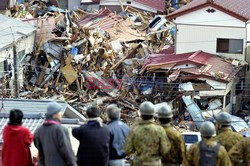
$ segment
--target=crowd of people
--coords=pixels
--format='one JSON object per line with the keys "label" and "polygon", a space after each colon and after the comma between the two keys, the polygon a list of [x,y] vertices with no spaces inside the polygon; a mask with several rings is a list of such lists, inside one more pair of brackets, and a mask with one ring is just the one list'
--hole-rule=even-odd
{"label": "crowd of people", "polygon": [[[202,123],[200,130],[202,137],[202,141],[193,144],[187,151],[184,140],[180,132],[171,126],[173,115],[172,111],[168,104],[163,103],[156,107],[153,103],[146,101],[141,104],[139,110],[141,121],[137,123],[130,128],[120,120],[121,111],[116,104],[109,105],[106,110],[109,120],[109,124],[104,124],[100,116],[100,110],[96,107],[88,107],[87,112],[88,119],[84,124],[79,127],[72,130],[72,135],[80,142],[77,154],[75,157],[72,147],[68,131],[59,123],[63,115],[61,106],[56,102],[51,102],[47,107],[46,118],[42,126],[38,128],[34,135],[26,128],[22,126],[23,112],[17,109],[10,110],[9,123],[5,127],[3,131],[2,166],[6,166],[84,166],[125,166],[125,157],[129,162],[131,166],[175,166],[179,165],[190,166],[227,166],[244,164],[250,166],[250,138],[244,138],[239,134],[232,131],[230,127],[231,125],[231,115],[225,112],[221,112],[215,118],[217,123],[207,121]],[[38,150],[39,154],[39,158],[38,163],[34,163],[31,157],[30,146],[33,142]],[[154,119],[156,114],[158,120]]]}

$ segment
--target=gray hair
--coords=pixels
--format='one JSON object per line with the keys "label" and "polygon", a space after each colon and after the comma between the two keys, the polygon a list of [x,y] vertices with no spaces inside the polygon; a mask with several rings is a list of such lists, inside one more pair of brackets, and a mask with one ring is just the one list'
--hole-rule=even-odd
{"label": "gray hair", "polygon": [[120,110],[116,104],[112,104],[107,107],[107,112],[109,119],[114,120],[116,120],[120,119],[121,112],[120,114],[121,108]]}

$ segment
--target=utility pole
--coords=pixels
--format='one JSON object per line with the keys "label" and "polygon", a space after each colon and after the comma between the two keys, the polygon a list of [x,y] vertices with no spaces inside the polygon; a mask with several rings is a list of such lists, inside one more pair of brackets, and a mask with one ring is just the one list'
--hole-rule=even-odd
{"label": "utility pole", "polygon": [[18,73],[17,64],[17,57],[16,46],[15,37],[12,29],[10,26],[11,32],[12,30],[13,40],[13,53],[14,69],[14,82],[15,92],[14,90],[15,94],[15,98],[18,98],[19,96],[18,80],[18,75],[17,71]]}

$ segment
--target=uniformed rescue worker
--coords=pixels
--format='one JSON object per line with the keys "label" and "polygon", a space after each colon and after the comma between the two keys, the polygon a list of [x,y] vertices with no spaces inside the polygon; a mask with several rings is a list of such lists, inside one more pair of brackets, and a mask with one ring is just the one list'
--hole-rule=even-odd
{"label": "uniformed rescue worker", "polygon": [[232,131],[231,126],[231,116],[229,113],[225,112],[220,112],[219,114],[215,116],[216,123],[217,135],[217,136],[213,138],[213,141],[217,141],[218,142],[226,148],[227,152],[236,144],[242,140],[243,136],[239,134]]}
{"label": "uniformed rescue worker", "polygon": [[241,165],[239,164],[243,163],[247,166],[250,166],[250,138],[244,138],[243,140],[238,143],[234,146],[233,147],[229,152],[229,156],[233,165],[236,166]]}
{"label": "uniformed rescue worker", "polygon": [[183,160],[185,159],[186,151],[186,146],[183,138],[180,132],[174,129],[173,128],[170,123],[171,123],[173,115],[172,111],[170,107],[167,103],[162,103],[157,109],[156,107],[156,111],[158,115],[159,120],[167,135],[171,144],[171,148],[169,153],[167,155],[163,156],[162,161],[163,166],[176,165],[181,165]]}
{"label": "uniformed rescue worker", "polygon": [[150,102],[146,101],[147,102],[143,102],[140,106],[140,110],[139,111],[141,115],[142,121],[133,127],[132,128],[130,133],[126,141],[125,146],[125,151],[128,155],[135,154],[134,159],[131,163],[132,166],[161,166],[161,160],[162,156],[166,156],[170,149],[170,143],[164,130],[161,126],[155,124],[153,119],[155,112],[154,104]]}
{"label": "uniformed rescue worker", "polygon": [[228,155],[226,150],[223,146],[218,143],[214,141],[211,141],[211,139],[216,133],[215,127],[213,123],[208,121],[207,122],[203,122],[201,126],[200,131],[203,140],[198,143],[192,145],[188,151],[187,156],[187,160],[182,164],[185,166],[231,166],[231,163]]}

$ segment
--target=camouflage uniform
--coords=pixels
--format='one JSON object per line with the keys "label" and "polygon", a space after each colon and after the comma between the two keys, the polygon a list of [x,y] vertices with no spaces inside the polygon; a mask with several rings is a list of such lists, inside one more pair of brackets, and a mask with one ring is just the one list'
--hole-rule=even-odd
{"label": "camouflage uniform", "polygon": [[183,138],[180,132],[177,131],[172,128],[170,124],[165,124],[161,126],[165,129],[165,130],[171,144],[171,148],[169,153],[165,156],[163,157],[162,162],[164,166],[167,166],[173,164],[177,165],[178,164],[180,165],[185,158],[186,152],[186,146]]}
{"label": "camouflage uniform", "polygon": [[[188,151],[187,156],[187,160],[182,164],[185,166],[199,166],[200,154],[199,144],[197,143],[195,144],[193,144]],[[228,155],[227,152],[223,146],[220,146],[220,150],[219,148],[216,164],[217,162],[216,166],[231,166],[231,163]],[[211,147],[216,146],[216,142],[208,139],[204,139],[206,145]]]}
{"label": "camouflage uniform", "polygon": [[220,130],[219,128],[218,135],[216,137],[212,138],[213,141],[217,141],[218,142],[222,145],[224,146],[228,153],[230,149],[236,144],[241,141],[243,137],[239,134],[234,132],[229,128],[221,128]]}
{"label": "camouflage uniform", "polygon": [[167,136],[164,130],[161,126],[154,124],[153,120],[149,120],[145,121],[142,121],[132,128],[128,137],[125,144],[125,150],[127,154],[135,154],[135,158],[132,162],[132,166],[161,166],[161,157],[166,155],[169,152],[170,148],[170,144]]}
{"label": "camouflage uniform", "polygon": [[246,138],[244,139],[234,146],[229,152],[229,156],[233,165],[238,166],[241,160],[242,161],[243,159],[244,164],[245,162],[247,166],[250,166],[250,138]]}

